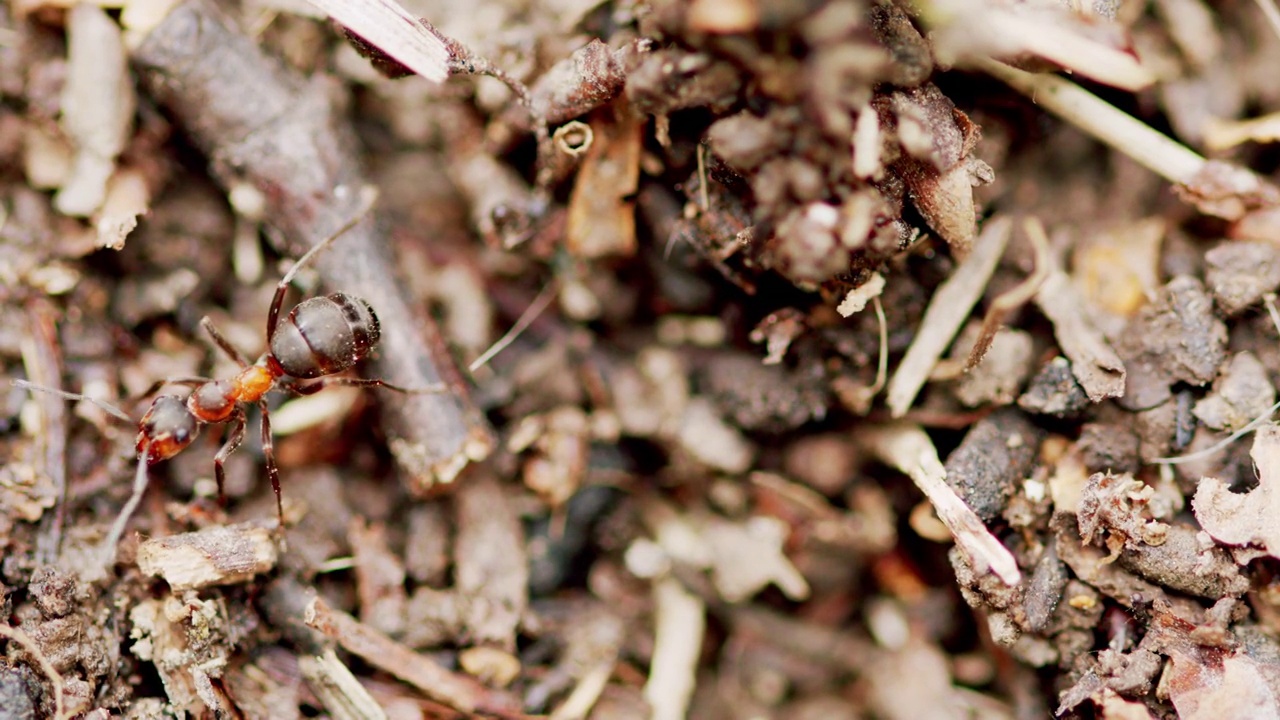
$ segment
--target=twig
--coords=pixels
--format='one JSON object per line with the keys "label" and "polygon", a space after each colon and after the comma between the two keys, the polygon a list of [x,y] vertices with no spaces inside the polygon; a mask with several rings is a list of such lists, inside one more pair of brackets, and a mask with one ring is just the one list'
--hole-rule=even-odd
{"label": "twig", "polygon": [[448,76],[449,52],[437,34],[424,27],[394,0],[308,0],[311,4],[322,10],[331,18],[420,76],[435,82],[443,82]]}
{"label": "twig", "polygon": [[893,417],[902,417],[908,410],[936,364],[981,296],[1005,249],[1011,233],[1011,221],[1007,218],[997,218],[988,221],[973,246],[971,253],[947,280],[935,292],[920,324],[915,338],[889,383],[887,394],[887,404]]}
{"label": "twig", "polygon": [[[244,180],[266,197],[265,214],[285,239],[281,250],[298,256],[352,215],[362,199],[356,190],[368,184],[362,172],[350,126],[338,117],[323,90],[264,54],[258,43],[238,30],[210,0],[186,0],[139,40],[132,58],[144,85],[159,104],[168,108],[197,146],[207,154],[213,175],[227,188]],[[453,388],[462,386],[430,318],[408,298],[396,278],[388,247],[375,222],[364,221],[343,238],[343,250],[319,257],[316,264],[328,285],[364,298],[377,310],[383,330],[381,352],[375,367],[379,375],[402,387],[432,387],[444,377]],[[425,492],[435,484],[451,482],[469,462],[487,456],[494,442],[481,412],[455,395],[383,395],[393,451],[416,492]]]}
{"label": "twig", "polygon": [[448,65],[450,72],[460,74],[474,74],[490,76],[502,82],[516,97],[528,114],[534,132],[537,151],[537,171],[535,183],[536,192],[544,205],[548,201],[554,172],[553,158],[555,153],[548,120],[536,101],[534,94],[525,83],[495,65],[485,57],[478,55],[460,42],[441,33],[425,17],[416,21],[440,40],[446,48],[449,56]]}
{"label": "twig", "polygon": [[63,678],[37,644],[22,629],[4,624],[0,624],[0,635],[5,637],[19,644],[35,661],[48,678],[53,687],[55,710],[55,720],[68,720],[71,716],[65,711],[64,684]]}
{"label": "twig", "polygon": [[1024,223],[1026,235],[1033,247],[1035,254],[1035,264],[1033,272],[1020,284],[1000,295],[992,301],[983,322],[978,339],[971,350],[963,370],[967,372],[977,366],[990,348],[996,334],[1007,316],[1015,310],[1033,299],[1049,275],[1052,259],[1048,239],[1042,224],[1036,218],[1027,218]]}
{"label": "twig", "polygon": [[1278,11],[1274,0],[1254,0],[1264,15],[1273,32],[1280,38],[1280,9]]}
{"label": "twig", "polygon": [[386,720],[387,714],[332,649],[327,649],[319,656],[299,656],[298,661],[301,674],[324,707],[338,720]]}
{"label": "twig", "polygon": [[419,689],[429,697],[464,712],[513,712],[520,706],[515,698],[503,692],[488,689],[472,678],[452,672],[428,657],[419,654],[361,623],[354,618],[332,608],[320,598],[314,598],[306,608],[303,616],[305,624],[337,640],[341,646],[374,666],[395,676]]}

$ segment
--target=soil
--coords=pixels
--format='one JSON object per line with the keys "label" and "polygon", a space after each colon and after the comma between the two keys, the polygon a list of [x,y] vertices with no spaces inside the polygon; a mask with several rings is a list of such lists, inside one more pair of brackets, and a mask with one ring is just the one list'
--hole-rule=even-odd
{"label": "soil", "polygon": [[97,5],[15,0],[0,13],[0,718],[923,718],[1280,718],[1280,430],[1272,423],[1280,368],[1280,187],[1275,186],[1280,19],[1273,3],[827,0],[359,1],[195,0]]}

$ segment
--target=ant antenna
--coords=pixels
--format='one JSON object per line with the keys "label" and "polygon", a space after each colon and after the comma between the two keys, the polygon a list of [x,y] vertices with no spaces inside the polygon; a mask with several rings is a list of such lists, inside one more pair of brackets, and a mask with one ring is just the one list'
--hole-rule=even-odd
{"label": "ant antenna", "polygon": [[[114,564],[117,547],[129,520],[139,505],[148,486],[147,460],[151,444],[149,442],[138,452],[138,463],[131,496],[111,527],[103,547],[104,564],[108,569]],[[9,384],[34,392],[41,392],[72,400],[87,400],[112,415],[127,422],[133,423],[131,418],[120,409],[104,401],[86,395],[68,392],[18,379],[12,379]]]}
{"label": "ant antenna", "polygon": [[119,419],[132,423],[132,419],[120,409],[104,401],[82,394],[73,393],[33,383],[19,379],[13,379],[9,382],[12,386],[45,393],[61,397],[70,400],[85,400],[93,404]]}
{"label": "ant antenna", "polygon": [[296,274],[316,256],[362,220],[370,213],[378,197],[378,189],[370,184],[361,189],[360,205],[355,213],[336,230],[305,253],[286,273],[279,282],[268,317],[267,338],[271,338],[277,325],[284,295]]}

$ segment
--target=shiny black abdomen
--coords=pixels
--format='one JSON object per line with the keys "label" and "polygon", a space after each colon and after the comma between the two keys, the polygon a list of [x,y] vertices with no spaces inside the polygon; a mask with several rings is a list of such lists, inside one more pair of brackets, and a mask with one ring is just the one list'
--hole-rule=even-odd
{"label": "shiny black abdomen", "polygon": [[341,372],[352,367],[376,345],[380,336],[379,322],[371,307],[362,299],[341,293],[335,293],[327,296],[311,298],[297,305],[278,326],[270,342],[270,352],[289,376],[308,379]]}

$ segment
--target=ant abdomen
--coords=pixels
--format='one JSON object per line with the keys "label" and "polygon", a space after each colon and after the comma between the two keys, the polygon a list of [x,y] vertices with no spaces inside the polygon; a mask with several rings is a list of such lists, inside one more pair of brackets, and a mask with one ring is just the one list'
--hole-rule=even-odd
{"label": "ant abdomen", "polygon": [[311,298],[297,305],[277,327],[270,341],[270,353],[287,375],[303,379],[310,379],[341,372],[350,368],[367,355],[380,339],[379,321],[369,304],[362,299],[341,293],[335,293],[327,296]]}

